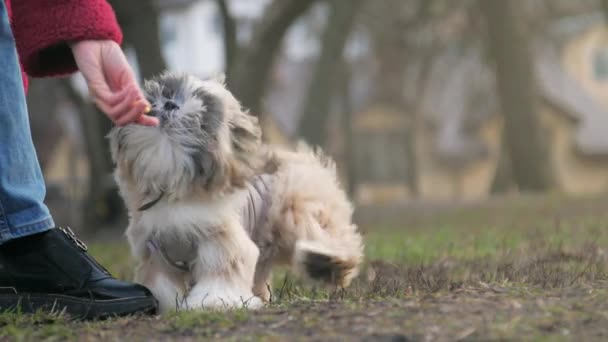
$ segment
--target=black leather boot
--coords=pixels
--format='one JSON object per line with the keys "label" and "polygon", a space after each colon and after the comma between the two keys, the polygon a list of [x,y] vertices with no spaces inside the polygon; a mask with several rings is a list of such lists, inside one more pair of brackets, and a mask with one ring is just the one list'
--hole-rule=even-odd
{"label": "black leather boot", "polygon": [[10,241],[0,246],[0,312],[8,310],[19,310],[23,312],[33,312],[39,310],[64,311],[74,317],[85,319],[101,318],[139,313],[154,314],[157,310],[157,302],[149,290],[140,285],[116,280],[86,252],[86,245],[76,238],[71,229],[57,228],[38,234]]}

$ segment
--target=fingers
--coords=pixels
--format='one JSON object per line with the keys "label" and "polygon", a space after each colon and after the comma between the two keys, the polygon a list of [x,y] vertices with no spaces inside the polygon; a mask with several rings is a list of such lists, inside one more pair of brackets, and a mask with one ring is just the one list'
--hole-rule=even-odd
{"label": "fingers", "polygon": [[142,116],[148,107],[147,103],[141,101],[137,101],[134,103],[132,103],[122,115],[114,120],[115,124],[119,126],[123,126],[127,124],[131,123],[135,121]]}
{"label": "fingers", "polygon": [[158,120],[147,116],[143,119],[144,114],[150,110],[150,105],[141,95],[139,89],[132,87],[128,87],[112,95],[110,102],[106,101],[109,97],[102,97],[97,94],[95,100],[100,109],[118,126],[123,126],[133,122],[149,126],[158,126]]}
{"label": "fingers", "polygon": [[146,115],[142,115],[134,122],[142,125],[155,127],[159,125],[160,124],[158,119],[157,118]]}
{"label": "fingers", "polygon": [[127,95],[134,91],[131,87],[127,87],[117,92],[112,92],[107,88],[96,88],[99,90],[94,91],[93,97],[94,96],[98,103],[102,103],[106,106],[113,107],[117,105],[123,101]]}
{"label": "fingers", "polygon": [[99,108],[117,125],[123,125],[135,122],[153,125],[156,121],[150,118],[145,119],[141,118],[146,110],[150,105],[145,99],[129,64],[123,52],[118,44],[110,40],[86,40],[71,44],[74,58],[87,83],[90,92]]}
{"label": "fingers", "polygon": [[132,92],[125,92],[122,96],[118,98],[118,102],[114,104],[106,103],[102,99],[98,98],[95,99],[97,104],[100,108],[111,120],[115,122],[123,116],[131,109],[132,102]]}

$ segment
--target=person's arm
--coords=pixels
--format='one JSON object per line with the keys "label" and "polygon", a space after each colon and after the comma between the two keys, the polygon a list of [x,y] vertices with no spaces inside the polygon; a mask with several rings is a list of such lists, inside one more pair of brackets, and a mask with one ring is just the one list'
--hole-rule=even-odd
{"label": "person's arm", "polygon": [[105,0],[12,0],[11,4],[12,10],[12,26],[20,59],[27,74],[34,77],[52,76],[72,73],[78,69],[70,47],[70,43],[85,40],[112,40],[118,44],[122,44],[122,34],[111,6]]}
{"label": "person's arm", "polygon": [[111,6],[104,0],[12,0],[12,28],[21,62],[27,75],[38,77],[64,75],[80,70],[85,78],[91,94],[99,107],[113,121],[118,125],[124,125],[133,122],[149,125],[157,125],[157,120],[144,115],[150,106],[144,98],[131,69],[119,45],[122,41],[122,34]]}

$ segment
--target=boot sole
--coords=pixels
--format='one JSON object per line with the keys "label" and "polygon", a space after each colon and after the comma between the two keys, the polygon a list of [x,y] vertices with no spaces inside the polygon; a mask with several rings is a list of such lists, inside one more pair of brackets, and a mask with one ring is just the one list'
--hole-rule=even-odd
{"label": "boot sole", "polygon": [[135,314],[156,314],[158,307],[156,299],[149,297],[136,297],[105,300],[97,300],[52,294],[0,294],[0,312],[36,313],[40,311],[52,313],[59,313],[63,312],[74,318],[86,320],[125,316]]}

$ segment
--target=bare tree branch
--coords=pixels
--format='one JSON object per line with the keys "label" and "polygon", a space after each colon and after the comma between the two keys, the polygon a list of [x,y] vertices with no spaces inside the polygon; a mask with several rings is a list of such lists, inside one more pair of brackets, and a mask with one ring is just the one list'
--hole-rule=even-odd
{"label": "bare tree branch", "polygon": [[234,61],[234,65],[230,67],[233,76],[232,89],[241,100],[242,104],[251,110],[252,114],[261,115],[262,97],[266,90],[271,70],[286,32],[293,22],[308,10],[316,0],[274,0],[268,7],[254,30],[252,39],[247,48],[241,50],[239,55]]}

